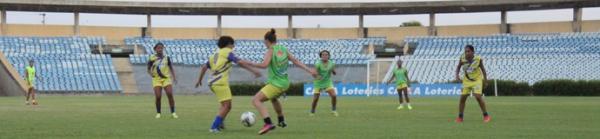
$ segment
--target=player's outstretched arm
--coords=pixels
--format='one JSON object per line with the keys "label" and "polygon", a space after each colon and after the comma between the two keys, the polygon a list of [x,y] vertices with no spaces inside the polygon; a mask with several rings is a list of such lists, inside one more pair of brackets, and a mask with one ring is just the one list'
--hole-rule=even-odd
{"label": "player's outstretched arm", "polygon": [[408,75],[408,69],[406,73],[405,74],[405,75],[407,82],[407,87],[411,88],[410,87],[410,83],[411,83],[410,79]]}
{"label": "player's outstretched arm", "polygon": [[483,76],[483,83],[485,87],[487,80],[487,74],[485,68],[484,69],[483,59],[480,59],[480,64],[479,65],[481,69]]}
{"label": "player's outstretched arm", "polygon": [[392,82],[395,77],[394,73],[393,75],[392,73],[392,78],[391,76],[387,82],[388,84]]}
{"label": "player's outstretched arm", "polygon": [[255,78],[258,78],[262,76],[260,72],[257,70],[251,67],[252,62],[240,59],[238,62],[239,65],[243,68],[254,74]]}
{"label": "player's outstretched arm", "polygon": [[303,63],[301,62],[292,55],[294,54],[291,54],[288,50],[288,58],[294,65],[298,66],[304,70],[308,73],[312,75],[314,78],[318,78],[317,77],[316,71],[309,68]]}
{"label": "player's outstretched arm", "polygon": [[153,63],[153,61],[148,61],[147,66],[147,72],[150,77],[154,77],[153,76],[151,72],[151,70]]}
{"label": "player's outstretched arm", "polygon": [[462,80],[460,79],[459,76],[460,69],[462,64],[460,60],[459,61],[455,71],[455,80],[460,81]]}
{"label": "player's outstretched arm", "polygon": [[201,68],[199,77],[197,82],[195,86],[197,88],[202,85],[202,81],[206,72],[208,69],[208,64],[204,64]]}
{"label": "player's outstretched arm", "polygon": [[268,48],[268,51],[264,54],[263,61],[262,63],[250,63],[251,66],[257,68],[266,69],[268,66],[271,60],[273,51],[271,47],[269,50]]}
{"label": "player's outstretched arm", "polygon": [[168,65],[167,63],[169,70],[172,72],[170,72],[172,76],[172,78],[175,84],[177,84],[177,80],[175,72],[175,70],[173,70],[172,65],[172,61],[171,63],[170,57],[166,60],[168,60]]}
{"label": "player's outstretched arm", "polygon": [[334,63],[332,70],[332,74],[334,75],[338,74],[337,73],[335,69],[336,65]]}

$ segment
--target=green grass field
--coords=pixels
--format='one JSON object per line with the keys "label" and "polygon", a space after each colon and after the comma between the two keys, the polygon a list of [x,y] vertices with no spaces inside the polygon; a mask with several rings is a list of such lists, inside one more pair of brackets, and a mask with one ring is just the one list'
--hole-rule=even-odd
{"label": "green grass field", "polygon": [[[302,139],[317,138],[440,138],[448,139],[485,138],[600,138],[600,97],[490,97],[486,98],[492,119],[491,123],[482,123],[482,116],[474,99],[469,99],[465,115],[465,122],[461,124],[454,123],[453,119],[457,116],[457,98],[438,97],[414,98],[412,104],[415,110],[396,110],[397,98],[391,97],[340,97],[338,111],[341,117],[334,117],[329,112],[330,102],[328,97],[322,97],[316,116],[309,118],[308,113],[311,99],[304,97],[291,97],[282,103],[289,127],[279,128],[263,136],[270,138]],[[154,109],[153,96],[42,96],[38,98],[40,106],[25,106],[23,97],[0,97],[0,139],[29,138],[173,138],[258,138],[257,132],[262,125],[262,120],[258,120],[256,125],[250,128],[241,126],[239,118],[242,111],[255,111],[250,104],[250,97],[235,97],[232,111],[225,122],[228,129],[218,134],[212,134],[207,131],[217,111],[217,104],[214,96],[176,96],[178,119],[170,119],[168,105],[163,97],[163,119],[154,119]],[[271,114],[274,115],[271,104],[267,103]]]}

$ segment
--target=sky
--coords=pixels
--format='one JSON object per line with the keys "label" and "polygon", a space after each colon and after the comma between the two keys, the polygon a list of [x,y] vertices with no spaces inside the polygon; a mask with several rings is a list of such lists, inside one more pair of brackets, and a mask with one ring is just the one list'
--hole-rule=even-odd
{"label": "sky", "polygon": [[[28,12],[12,11],[7,11],[7,23],[12,24],[36,24],[63,25],[74,25],[73,13]],[[146,15],[103,14],[84,13],[80,13],[80,25],[101,26],[113,26],[142,27],[146,26]],[[573,18],[573,9],[555,9],[551,10],[511,11],[507,13],[508,23],[550,22],[557,21],[571,21]],[[222,24],[224,28],[284,28],[288,26],[287,20],[287,16],[222,16]],[[358,15],[354,16],[293,16],[293,28],[339,28],[358,27]],[[500,24],[500,12],[479,12],[472,13],[436,14],[436,25],[440,26],[451,25]],[[169,15],[152,15],[152,27],[217,27],[217,16]],[[409,15],[364,15],[364,27],[398,27],[402,22],[411,21],[419,21],[425,26],[429,25],[429,18],[427,14],[413,14]],[[600,20],[600,11],[600,7],[595,7],[591,8],[583,8],[583,20]],[[192,0],[174,0],[183,2]],[[394,1],[392,0],[377,0],[380,1]],[[226,2],[232,2],[237,0],[229,0]],[[270,0],[257,0],[267,2]],[[284,1],[293,1],[291,0],[281,0]],[[359,0],[350,0],[350,2],[355,1]]]}

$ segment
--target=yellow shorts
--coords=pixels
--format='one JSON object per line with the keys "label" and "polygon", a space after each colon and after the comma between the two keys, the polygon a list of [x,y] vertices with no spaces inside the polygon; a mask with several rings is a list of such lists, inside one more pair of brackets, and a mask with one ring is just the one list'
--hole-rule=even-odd
{"label": "yellow shorts", "polygon": [[474,81],[466,80],[467,79],[463,80],[462,95],[467,95],[471,93],[472,92],[476,94],[482,94],[483,86],[483,81],[482,79],[478,79]]}
{"label": "yellow shorts", "polygon": [[219,102],[227,101],[232,99],[232,95],[231,91],[230,86],[226,85],[212,85],[214,86],[210,86],[211,91],[214,93],[217,98]]}
{"label": "yellow shorts", "polygon": [[396,88],[397,90],[407,88],[408,87],[407,83],[403,83],[401,84],[396,86]]}
{"label": "yellow shorts", "polygon": [[313,93],[316,95],[320,94],[322,90],[323,92],[323,90],[326,91],[332,90],[335,88],[333,86],[329,86],[324,88],[319,88],[315,86],[314,89]]}
{"label": "yellow shorts", "polygon": [[154,78],[153,77],[152,82],[153,87],[166,87],[172,84],[171,82],[172,82],[170,78]]}
{"label": "yellow shorts", "polygon": [[261,92],[270,100],[278,97],[283,94],[283,92],[287,90],[287,88],[281,88],[274,86],[270,84],[268,84],[264,86],[260,91]]}

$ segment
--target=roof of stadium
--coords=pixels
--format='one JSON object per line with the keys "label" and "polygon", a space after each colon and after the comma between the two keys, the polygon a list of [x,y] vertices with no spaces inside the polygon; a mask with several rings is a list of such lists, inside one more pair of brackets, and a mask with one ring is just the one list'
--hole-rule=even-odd
{"label": "roof of stadium", "polygon": [[600,0],[377,0],[365,2],[361,0],[333,1],[331,0],[304,0],[300,2],[291,0],[257,0],[250,3],[246,3],[242,0],[174,0],[170,1],[150,0],[0,0],[0,7],[6,10],[13,11],[58,12],[104,13],[121,14],[147,14],[170,15],[387,15],[410,14],[439,13],[485,12],[492,11],[510,11],[552,9],[583,7],[596,7],[600,6]]}

